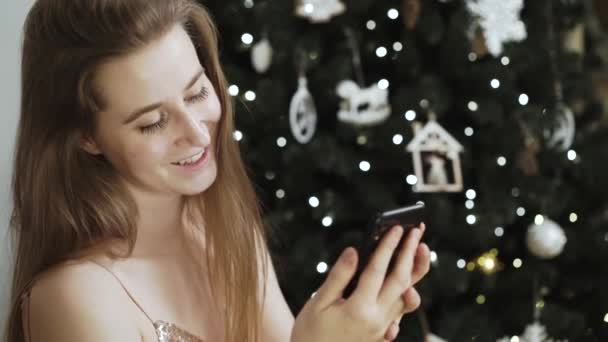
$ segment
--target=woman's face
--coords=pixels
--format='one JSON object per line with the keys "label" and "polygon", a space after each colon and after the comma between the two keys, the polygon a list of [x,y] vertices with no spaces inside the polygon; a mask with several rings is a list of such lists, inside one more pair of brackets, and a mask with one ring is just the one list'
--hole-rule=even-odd
{"label": "woman's face", "polygon": [[99,68],[95,81],[106,106],[97,116],[97,129],[93,138],[84,143],[84,149],[91,153],[104,155],[118,171],[129,188],[138,192],[191,195],[203,192],[215,181],[217,171],[216,158],[214,154],[218,122],[221,116],[221,107],[219,99],[198,58],[191,40],[180,24],[162,37],[132,54],[109,61]]}

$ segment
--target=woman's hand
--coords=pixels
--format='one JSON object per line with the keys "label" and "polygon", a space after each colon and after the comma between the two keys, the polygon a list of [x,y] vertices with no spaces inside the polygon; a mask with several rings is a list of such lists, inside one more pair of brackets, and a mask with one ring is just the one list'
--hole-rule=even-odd
{"label": "woman's hand", "polygon": [[386,277],[389,263],[403,233],[403,228],[396,226],[383,238],[362,274],[356,288],[347,300],[342,297],[343,291],[356,271],[358,259],[356,251],[350,247],[345,250],[331,270],[327,278],[316,294],[306,304],[296,318],[290,342],[336,342],[340,341],[363,342],[391,341],[396,338],[398,331],[398,322],[404,314],[414,311],[420,304],[420,296],[413,287],[428,271],[430,260],[428,246],[419,243],[425,228],[423,224],[409,233],[397,257],[393,271]]}

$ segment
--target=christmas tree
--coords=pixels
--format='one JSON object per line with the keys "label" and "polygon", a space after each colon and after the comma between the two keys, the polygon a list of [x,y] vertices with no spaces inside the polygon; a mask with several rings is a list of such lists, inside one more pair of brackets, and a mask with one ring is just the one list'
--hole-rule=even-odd
{"label": "christmas tree", "polygon": [[398,341],[421,341],[433,334],[449,341],[540,341],[544,340],[599,341],[608,340],[608,213],[607,145],[608,47],[603,31],[607,29],[608,13],[605,1],[563,0],[224,0],[203,2],[215,16],[221,36],[221,56],[235,103],[238,129],[234,133],[254,179],[272,237],[271,247],[281,286],[294,313],[310,298],[343,248],[360,240],[373,213],[423,201],[426,205],[427,242],[432,250],[432,270],[418,287],[424,301],[418,313],[404,317]]}

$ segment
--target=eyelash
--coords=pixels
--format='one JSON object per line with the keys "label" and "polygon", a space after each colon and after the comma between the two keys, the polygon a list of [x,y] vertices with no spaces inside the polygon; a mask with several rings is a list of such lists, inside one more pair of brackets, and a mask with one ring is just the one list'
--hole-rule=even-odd
{"label": "eyelash", "polygon": [[[168,116],[163,112],[159,121],[148,126],[140,127],[140,131],[145,134],[150,134],[154,133],[159,130],[163,129],[166,125],[168,121]],[[208,97],[208,89],[204,85],[199,93],[189,98],[185,99],[186,104],[192,104],[204,100]]]}

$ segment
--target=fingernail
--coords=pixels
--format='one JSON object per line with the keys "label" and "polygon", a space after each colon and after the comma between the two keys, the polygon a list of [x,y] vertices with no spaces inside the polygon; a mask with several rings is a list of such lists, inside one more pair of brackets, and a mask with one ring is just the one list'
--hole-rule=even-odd
{"label": "fingernail", "polygon": [[354,261],[355,253],[353,248],[351,247],[349,247],[343,252],[342,257],[344,261],[350,264],[351,263]]}
{"label": "fingernail", "polygon": [[412,233],[413,233],[414,237],[419,238],[420,238],[422,232],[421,229],[417,228],[415,228]]}

